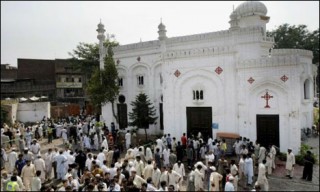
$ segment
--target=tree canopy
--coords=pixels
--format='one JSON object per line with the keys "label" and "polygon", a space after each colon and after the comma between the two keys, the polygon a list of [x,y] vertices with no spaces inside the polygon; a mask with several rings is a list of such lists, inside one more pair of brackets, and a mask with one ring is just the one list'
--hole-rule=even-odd
{"label": "tree canopy", "polygon": [[113,115],[118,123],[118,119],[117,116],[114,111],[114,102],[116,98],[119,93],[119,87],[117,82],[118,80],[118,74],[113,56],[113,49],[117,44],[118,43],[111,42],[107,44],[106,43],[107,54],[104,59],[104,70],[98,68],[100,67],[94,67],[92,75],[88,82],[86,90],[87,90],[89,97],[91,101],[94,105],[99,107],[103,104],[110,102],[111,102]]}
{"label": "tree canopy", "polygon": [[306,25],[290,25],[286,23],[279,26],[275,29],[267,32],[268,37],[269,36],[273,36],[275,40],[275,48],[287,48],[304,49],[309,50],[313,52],[313,64],[319,63],[319,27],[318,29],[314,31],[310,31],[308,30]]}
{"label": "tree canopy", "polygon": [[275,40],[275,48],[287,48],[304,49],[309,50],[313,52],[313,57],[312,62],[313,64],[317,64],[318,70],[317,68],[318,73],[315,80],[317,85],[317,92],[319,92],[319,75],[320,71],[319,64],[319,27],[317,30],[311,31],[308,30],[306,25],[290,25],[286,23],[282,25],[281,25],[274,30],[266,32],[268,36],[273,36]]}

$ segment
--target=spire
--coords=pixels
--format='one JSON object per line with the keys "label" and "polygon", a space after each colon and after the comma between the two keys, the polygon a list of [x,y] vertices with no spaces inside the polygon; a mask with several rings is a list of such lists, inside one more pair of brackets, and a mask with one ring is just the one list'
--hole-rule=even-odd
{"label": "spire", "polygon": [[162,17],[160,20],[160,24],[158,26],[159,31],[158,29],[159,38],[157,39],[162,40],[163,40],[167,38],[166,35],[166,28],[164,24],[162,22]]}

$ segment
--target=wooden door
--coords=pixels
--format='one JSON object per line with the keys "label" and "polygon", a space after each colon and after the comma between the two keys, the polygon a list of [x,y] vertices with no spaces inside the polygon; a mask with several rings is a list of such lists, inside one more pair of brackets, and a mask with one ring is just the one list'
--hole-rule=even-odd
{"label": "wooden door", "polygon": [[205,142],[207,140],[209,136],[212,136],[212,127],[211,129],[212,121],[212,108],[210,107],[187,107],[187,135],[189,138],[192,134],[197,137],[199,131],[200,132],[201,132]]}
{"label": "wooden door", "polygon": [[257,115],[257,139],[261,146],[263,146],[267,148],[270,144],[277,145],[275,146],[280,147],[279,144],[279,115]]}

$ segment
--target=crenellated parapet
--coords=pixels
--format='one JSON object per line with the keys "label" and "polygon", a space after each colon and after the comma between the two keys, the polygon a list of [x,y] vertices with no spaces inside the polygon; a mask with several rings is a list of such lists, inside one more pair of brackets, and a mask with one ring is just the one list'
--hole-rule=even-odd
{"label": "crenellated parapet", "polygon": [[160,41],[156,40],[152,41],[149,41],[136,43],[124,45],[121,45],[114,48],[115,53],[116,52],[125,51],[131,50],[130,51],[137,49],[150,49],[154,48],[154,49],[159,47],[160,45]]}
{"label": "crenellated parapet", "polygon": [[237,65],[237,69],[246,68],[267,67],[288,66],[296,65],[300,64],[300,60],[301,56],[310,57],[311,59],[313,55],[311,51],[299,49],[274,49],[272,52],[271,57],[263,57],[259,59],[251,59],[240,61]]}
{"label": "crenellated parapet", "polygon": [[311,57],[312,59],[313,55],[312,51],[300,49],[275,49],[272,51],[272,55],[276,56],[279,55],[298,55],[302,56]]}

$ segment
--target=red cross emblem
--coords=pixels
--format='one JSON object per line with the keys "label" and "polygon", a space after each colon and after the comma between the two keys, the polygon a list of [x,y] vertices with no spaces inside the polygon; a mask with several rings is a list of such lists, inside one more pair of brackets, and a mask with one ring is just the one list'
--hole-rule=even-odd
{"label": "red cross emblem", "polygon": [[263,98],[266,100],[266,106],[263,108],[270,108],[269,103],[268,105],[268,101],[272,98],[274,97],[272,96],[268,93],[268,91],[265,92],[267,93],[263,96],[260,97]]}
{"label": "red cross emblem", "polygon": [[179,70],[176,70],[174,74],[176,77],[179,77],[181,74]]}
{"label": "red cross emblem", "polygon": [[215,72],[219,75],[222,73],[223,69],[219,66],[215,69]]}
{"label": "red cross emblem", "polygon": [[286,75],[283,75],[281,78],[282,81],[285,82],[289,79],[288,78]]}
{"label": "red cross emblem", "polygon": [[251,84],[255,81],[251,76],[247,81]]}

